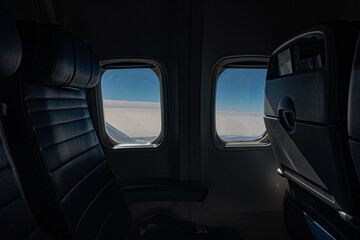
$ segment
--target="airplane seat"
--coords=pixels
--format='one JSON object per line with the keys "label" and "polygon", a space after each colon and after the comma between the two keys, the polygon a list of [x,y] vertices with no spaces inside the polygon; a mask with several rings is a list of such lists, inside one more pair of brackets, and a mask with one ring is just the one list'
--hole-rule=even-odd
{"label": "airplane seat", "polygon": [[357,47],[356,52],[354,58],[349,91],[348,116],[348,133],[350,138],[349,141],[352,157],[357,174],[359,180],[360,182],[360,34],[357,43]]}
{"label": "airplane seat", "polygon": [[[310,194],[328,207],[354,228],[360,227],[358,220],[360,213],[360,189],[350,155],[347,139],[347,100],[352,59],[354,52],[358,30],[358,24],[340,21],[321,24],[307,28],[290,37],[287,41],[274,51],[270,58],[265,90],[265,96],[264,119],[278,165],[278,173],[288,179],[291,186],[297,186],[293,189],[295,198],[298,187]],[[298,200],[315,211],[321,207],[312,205],[314,201],[305,202],[302,198]]]}
{"label": "airplane seat", "polygon": [[23,52],[23,58],[18,72],[9,86],[10,91],[8,102],[7,135],[11,151],[30,206],[40,226],[56,238],[61,239],[123,239],[131,229],[131,218],[122,195],[108,166],[102,150],[100,146],[88,112],[85,88],[96,86],[100,77],[100,68],[94,53],[81,39],[62,27],[49,24],[37,24],[25,21],[17,23],[22,42]]}
{"label": "airplane seat", "polygon": [[[32,215],[24,197],[20,183],[4,136],[2,125],[2,121],[0,121],[0,239],[4,240],[33,239],[51,239],[41,232]],[[16,26],[2,1],[0,1],[0,78],[2,81],[6,78],[15,73],[20,64],[22,53],[20,38],[18,34]],[[4,102],[0,102],[1,108],[0,113],[2,118],[6,118],[6,106]],[[0,92],[7,90],[1,88]]]}
{"label": "airplane seat", "polygon": [[[10,88],[9,98],[8,135],[11,149],[14,154],[14,159],[24,186],[25,193],[40,225],[46,229],[59,239],[126,239],[132,228],[132,220],[126,203],[113,175],[110,170],[94,129],[89,113],[86,97],[86,89],[94,87],[100,80],[100,68],[95,54],[84,41],[66,29],[60,26],[27,21],[18,23],[23,46],[23,59],[18,72]],[[142,236],[136,236],[142,239],[156,239],[169,233],[160,232],[154,235]],[[202,234],[192,234],[188,239],[208,239]],[[173,233],[172,239],[176,239],[177,235]],[[238,239],[226,237],[223,239]]]}

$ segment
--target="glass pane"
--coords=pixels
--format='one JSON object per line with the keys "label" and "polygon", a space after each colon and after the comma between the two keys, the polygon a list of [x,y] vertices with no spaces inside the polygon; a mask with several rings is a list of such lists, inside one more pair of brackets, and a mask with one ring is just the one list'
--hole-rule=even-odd
{"label": "glass pane", "polygon": [[121,144],[147,144],[152,142],[161,134],[161,114],[160,91],[160,84],[159,79],[153,70],[149,68],[137,68],[135,69],[110,69],[105,71],[102,77],[102,91],[104,111],[105,125],[107,133],[112,139]]}
{"label": "glass pane", "polygon": [[259,68],[228,68],[218,77],[216,92],[216,130],[218,135],[222,140],[230,142],[255,141],[261,139],[264,135],[266,131],[263,119],[264,95],[265,82],[267,69]]}

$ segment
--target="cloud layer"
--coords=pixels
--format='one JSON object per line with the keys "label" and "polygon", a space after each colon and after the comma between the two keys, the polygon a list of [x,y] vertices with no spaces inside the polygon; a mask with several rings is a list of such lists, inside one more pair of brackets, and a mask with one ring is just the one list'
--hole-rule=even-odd
{"label": "cloud layer", "polygon": [[153,109],[160,109],[160,102],[149,102],[133,101],[129,101],[111,100],[104,100],[103,103],[104,108],[126,108]]}
{"label": "cloud layer", "polygon": [[265,125],[263,119],[263,113],[254,113],[222,111],[218,111],[216,115],[216,127],[218,135],[223,136],[229,135],[233,136],[250,137],[261,137],[265,131]]}
{"label": "cloud layer", "polygon": [[[130,137],[156,137],[160,134],[161,128],[161,120],[160,103],[150,102],[114,101],[116,100],[104,100],[104,109],[105,121],[122,132]],[[250,113],[240,112],[218,111],[216,115],[216,127],[218,135],[223,136],[260,137],[265,131],[265,127],[262,113]]]}

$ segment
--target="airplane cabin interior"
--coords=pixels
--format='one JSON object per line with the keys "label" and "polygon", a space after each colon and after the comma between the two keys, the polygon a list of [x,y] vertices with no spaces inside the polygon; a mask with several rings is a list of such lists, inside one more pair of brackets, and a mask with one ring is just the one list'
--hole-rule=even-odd
{"label": "airplane cabin interior", "polygon": [[256,240],[261,239],[308,240],[355,240],[360,238],[360,2],[355,0],[341,1],[323,1],[175,0],[171,1],[159,0],[0,0],[0,240],[40,239],[73,240],[163,240]]}

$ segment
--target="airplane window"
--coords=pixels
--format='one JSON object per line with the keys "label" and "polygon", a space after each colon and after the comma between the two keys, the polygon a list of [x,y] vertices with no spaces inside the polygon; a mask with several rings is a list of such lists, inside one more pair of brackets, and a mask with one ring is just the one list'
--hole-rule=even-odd
{"label": "airplane window", "polygon": [[119,144],[134,145],[144,145],[154,143],[160,136],[162,129],[160,82],[156,73],[150,68],[120,68],[118,69],[109,69],[104,72],[102,76],[102,91],[104,112],[105,128],[110,138]]}
{"label": "airplane window", "polygon": [[263,138],[266,134],[266,130],[263,119],[264,95],[265,84],[267,69],[263,68],[226,68],[220,75],[217,81],[216,96],[216,117],[215,121],[216,125],[216,131],[221,140],[227,142],[246,142],[257,141]]}

